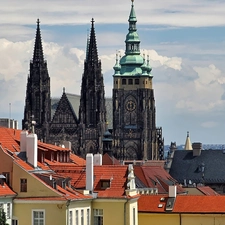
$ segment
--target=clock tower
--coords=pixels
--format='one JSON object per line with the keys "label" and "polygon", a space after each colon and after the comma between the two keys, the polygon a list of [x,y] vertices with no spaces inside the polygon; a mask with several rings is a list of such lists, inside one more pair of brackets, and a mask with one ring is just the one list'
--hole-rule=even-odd
{"label": "clock tower", "polygon": [[116,63],[114,67],[114,73],[113,78],[114,82],[113,89],[113,125],[114,147],[115,154],[118,159],[127,160],[148,160],[146,159],[154,160],[163,159],[163,142],[161,128],[156,128],[156,121],[155,117],[156,111],[155,106],[154,91],[152,85],[152,81],[153,77],[151,73],[152,68],[150,66],[149,61],[149,57],[141,56],[140,51],[140,41],[136,27],[136,23],[137,21],[133,1],[132,2],[129,18],[129,27],[125,42],[126,45],[125,54],[122,58],[119,58],[117,53],[116,59]]}

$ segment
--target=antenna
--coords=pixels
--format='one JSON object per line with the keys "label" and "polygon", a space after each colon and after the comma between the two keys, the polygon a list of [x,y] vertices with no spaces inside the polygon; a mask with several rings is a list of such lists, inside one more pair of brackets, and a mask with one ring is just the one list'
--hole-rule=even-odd
{"label": "antenna", "polygon": [[9,103],[9,119],[11,119],[11,103]]}

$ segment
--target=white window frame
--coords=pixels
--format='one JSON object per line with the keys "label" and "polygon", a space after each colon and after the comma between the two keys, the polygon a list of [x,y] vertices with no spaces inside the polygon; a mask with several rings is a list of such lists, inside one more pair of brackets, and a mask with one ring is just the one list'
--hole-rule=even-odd
{"label": "white window frame", "polygon": [[69,212],[69,225],[73,225],[73,211],[71,209]]}
{"label": "white window frame", "polygon": [[11,218],[11,203],[9,202],[7,202],[6,207],[6,218],[9,219]]}
{"label": "white window frame", "polygon": [[34,218],[35,220],[34,216],[34,212],[43,212],[43,225],[45,225],[45,210],[43,209],[32,209],[32,223],[30,224],[34,225]]}
{"label": "white window frame", "polygon": [[133,211],[133,225],[136,225],[136,208],[134,206]]}
{"label": "white window frame", "polygon": [[90,208],[87,208],[87,225],[90,225]]}
{"label": "white window frame", "polygon": [[78,208],[75,212],[75,225],[79,225],[79,211]]}
{"label": "white window frame", "polygon": [[93,210],[94,214],[94,225],[99,225],[97,224],[96,223],[95,217],[98,218],[98,217],[102,217],[102,225],[103,223],[103,209],[95,209]]}
{"label": "white window frame", "polygon": [[81,209],[81,216],[80,214],[81,221],[81,225],[84,225],[84,209]]}

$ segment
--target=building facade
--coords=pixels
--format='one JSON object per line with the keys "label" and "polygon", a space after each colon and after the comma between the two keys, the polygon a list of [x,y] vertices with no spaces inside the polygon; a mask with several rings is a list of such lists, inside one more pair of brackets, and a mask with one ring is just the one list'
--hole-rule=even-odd
{"label": "building facade", "polygon": [[[162,128],[156,128],[154,91],[152,87],[152,81],[151,68],[149,64],[149,58],[142,57],[140,54],[140,41],[137,33],[136,22],[137,23],[133,2],[129,19],[129,32],[126,38],[126,50],[125,55],[119,61],[117,56],[117,62],[114,68],[115,72],[114,77],[113,97],[110,101],[105,96],[103,76],[101,72],[101,62],[98,56],[94,24],[94,20],[91,21],[91,27],[90,36],[87,41],[86,58],[84,62],[84,70],[81,87],[81,96],[66,93],[64,87],[62,96],[59,100],[51,99],[50,90],[50,80],[47,68],[47,64],[43,57],[42,42],[41,38],[39,21],[38,19],[37,28],[33,59],[30,64],[30,74],[28,78],[23,124],[23,128],[29,129],[28,124],[32,124],[32,120],[36,122],[35,129],[39,139],[49,143],[57,144],[61,144],[67,141],[71,141],[73,152],[83,157],[88,153],[103,153],[103,145],[102,141],[106,130],[106,121],[112,123],[113,149],[113,153],[119,160],[132,159],[163,159],[163,148]],[[106,111],[109,116],[114,118],[107,118]]]}

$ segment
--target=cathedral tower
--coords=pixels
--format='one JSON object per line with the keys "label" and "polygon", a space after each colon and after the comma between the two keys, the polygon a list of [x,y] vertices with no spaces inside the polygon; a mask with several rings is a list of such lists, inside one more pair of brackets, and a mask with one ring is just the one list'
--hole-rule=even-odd
{"label": "cathedral tower", "polygon": [[98,57],[97,47],[95,33],[94,25],[94,21],[92,18],[91,24],[90,38],[88,39],[86,57],[84,64],[84,71],[82,79],[81,92],[80,106],[79,110],[80,130],[80,150],[84,156],[88,152],[98,153],[97,152],[102,153],[102,140],[105,129],[106,117],[105,96],[104,89],[103,76],[101,70],[101,63]]}
{"label": "cathedral tower", "polygon": [[136,23],[137,21],[133,3],[133,0],[129,17],[129,27],[125,42],[126,46],[125,55],[119,59],[117,54],[113,78],[114,78],[113,97],[113,125],[114,147],[118,159],[160,159],[161,157],[158,148],[159,148],[158,139],[161,134],[156,127],[154,91],[152,85],[152,76],[151,71],[152,69],[149,64],[149,57],[141,56],[140,51],[140,40],[137,32]]}
{"label": "cathedral tower", "polygon": [[37,26],[35,42],[34,49],[33,58],[30,62],[30,74],[28,75],[27,84],[26,96],[25,103],[24,118],[22,124],[23,129],[27,128],[30,129],[29,124],[34,120],[36,124],[35,131],[39,137],[37,138],[46,142],[48,138],[49,123],[51,119],[51,111],[50,88],[50,78],[48,72],[47,63],[44,59],[42,44],[41,34],[40,29],[40,22],[38,18],[37,22]]}

